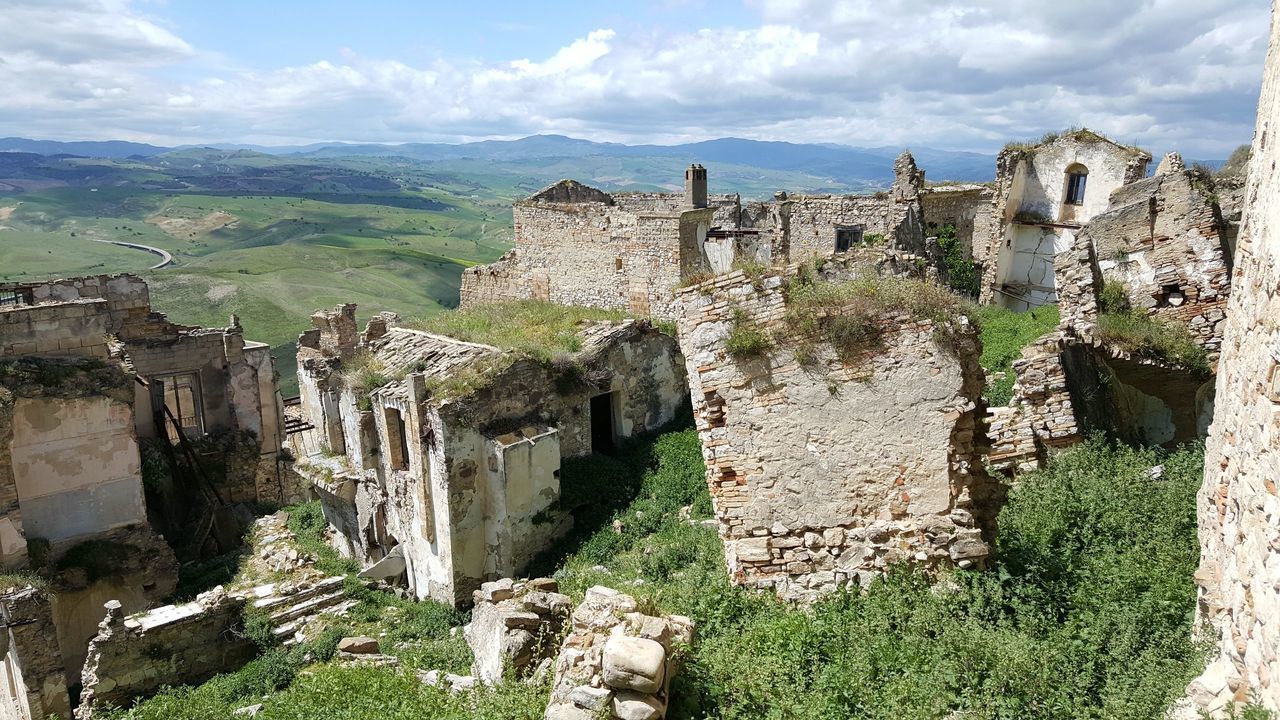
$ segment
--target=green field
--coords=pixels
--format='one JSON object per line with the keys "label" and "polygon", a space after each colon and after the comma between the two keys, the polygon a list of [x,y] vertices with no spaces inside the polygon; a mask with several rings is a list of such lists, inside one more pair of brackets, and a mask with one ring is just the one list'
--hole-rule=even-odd
{"label": "green field", "polygon": [[[387,309],[409,316],[424,316],[456,305],[461,272],[465,267],[494,260],[510,243],[510,199],[453,194],[434,188],[385,196],[342,197],[343,203],[284,196],[228,196],[147,192],[111,189],[61,188],[23,194],[20,203],[0,199],[0,207],[12,207],[0,233],[0,281],[17,281],[93,273],[138,272],[150,282],[154,307],[176,322],[225,327],[233,313],[239,316],[249,338],[273,345],[286,394],[294,389],[292,341],[308,326],[311,312],[347,301],[359,304],[362,318]],[[148,253],[94,241],[108,238],[159,247],[173,253],[175,265],[148,271],[159,259]],[[429,210],[392,206],[383,202],[426,205]]]}

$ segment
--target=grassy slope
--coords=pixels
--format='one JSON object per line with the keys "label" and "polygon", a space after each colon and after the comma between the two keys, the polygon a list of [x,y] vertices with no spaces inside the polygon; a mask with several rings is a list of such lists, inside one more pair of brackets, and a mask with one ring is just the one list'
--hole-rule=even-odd
{"label": "grassy slope", "polygon": [[[1016,379],[1012,367],[1013,362],[1021,358],[1021,352],[1027,345],[1053,330],[1059,323],[1058,307],[1050,305],[1026,312],[1018,313],[996,306],[980,306],[977,310],[983,350],[980,362],[988,374],[988,382],[984,395],[991,407],[1007,405],[1012,397],[1013,386]],[[999,380],[993,377],[995,373],[1005,373]]]}

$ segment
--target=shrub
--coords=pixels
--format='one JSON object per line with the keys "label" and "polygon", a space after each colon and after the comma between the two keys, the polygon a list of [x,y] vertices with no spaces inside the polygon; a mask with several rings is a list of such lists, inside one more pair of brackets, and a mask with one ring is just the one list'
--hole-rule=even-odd
{"label": "shrub", "polygon": [[1131,308],[1128,290],[1122,281],[1106,280],[1098,297],[1099,312],[1106,313],[1127,313]]}
{"label": "shrub", "polygon": [[[1057,327],[1060,317],[1057,306],[1047,305],[1025,312],[1019,313],[997,306],[982,306],[978,311],[982,351],[980,362],[987,374],[987,385],[984,391],[984,397],[991,406],[1006,406],[1012,398],[1012,390],[1016,379],[1012,367],[1014,361],[1020,358],[1023,348]],[[1002,378],[995,378],[996,373],[1004,373]]]}
{"label": "shrub", "polygon": [[980,278],[977,264],[965,256],[964,249],[957,235],[955,225],[947,224],[938,231],[938,244],[943,256],[943,263],[948,284],[952,290],[975,300],[979,293]]}
{"label": "shrub", "polygon": [[755,322],[750,319],[746,312],[740,309],[733,309],[730,331],[726,340],[726,352],[736,360],[746,360],[759,357],[769,352],[773,347],[773,340]]}

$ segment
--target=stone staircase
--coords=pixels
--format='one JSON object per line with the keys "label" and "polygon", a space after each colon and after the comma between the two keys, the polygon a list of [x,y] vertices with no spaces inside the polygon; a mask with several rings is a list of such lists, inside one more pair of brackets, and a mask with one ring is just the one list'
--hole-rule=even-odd
{"label": "stone staircase", "polygon": [[264,585],[253,588],[250,601],[254,609],[269,611],[274,634],[284,646],[290,646],[306,640],[306,629],[309,623],[320,614],[341,616],[358,602],[346,596],[344,585],[345,578],[341,576],[333,576],[309,583],[282,582]]}

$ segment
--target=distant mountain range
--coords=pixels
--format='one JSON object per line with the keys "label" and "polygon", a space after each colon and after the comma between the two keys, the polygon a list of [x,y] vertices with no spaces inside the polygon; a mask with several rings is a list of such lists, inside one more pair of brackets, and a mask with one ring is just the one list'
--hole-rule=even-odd
{"label": "distant mountain range", "polygon": [[[403,157],[425,162],[466,160],[523,161],[553,158],[609,157],[614,158],[666,158],[685,162],[722,163],[831,178],[837,183],[887,185],[892,178],[893,161],[903,148],[862,148],[831,144],[802,144],[727,138],[677,145],[631,145],[595,142],[556,135],[538,135],[510,141],[489,140],[462,144],[429,143],[381,144],[325,143],[297,146],[263,146],[240,144],[168,147],[122,141],[63,142],[10,137],[0,139],[0,151],[24,152],[45,155],[72,155],[108,159],[152,158],[169,152],[207,147],[219,150],[246,150],[278,156],[318,159],[353,157]],[[927,171],[930,180],[979,181],[992,180],[995,156],[980,153],[948,151],[922,147],[911,149],[919,165]]]}

